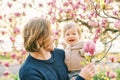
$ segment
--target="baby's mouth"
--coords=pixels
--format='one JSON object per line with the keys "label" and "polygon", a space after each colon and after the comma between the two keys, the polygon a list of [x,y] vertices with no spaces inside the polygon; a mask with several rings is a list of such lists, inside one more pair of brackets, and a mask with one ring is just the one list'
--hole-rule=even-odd
{"label": "baby's mouth", "polygon": [[71,42],[75,41],[75,39],[70,39],[69,42]]}

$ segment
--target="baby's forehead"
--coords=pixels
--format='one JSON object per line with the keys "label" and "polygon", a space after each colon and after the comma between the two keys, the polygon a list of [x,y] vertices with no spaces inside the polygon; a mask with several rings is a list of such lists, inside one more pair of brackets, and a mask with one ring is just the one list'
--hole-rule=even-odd
{"label": "baby's forehead", "polygon": [[67,29],[66,28],[66,32],[77,32],[77,28],[72,27]]}

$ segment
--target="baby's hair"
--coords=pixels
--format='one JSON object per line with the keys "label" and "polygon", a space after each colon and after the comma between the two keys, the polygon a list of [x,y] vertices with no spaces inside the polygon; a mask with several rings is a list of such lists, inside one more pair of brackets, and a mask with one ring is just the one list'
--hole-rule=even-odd
{"label": "baby's hair", "polygon": [[65,23],[65,24],[63,28],[63,35],[65,35],[66,30],[70,29],[71,28],[75,29],[76,28],[79,35],[81,35],[81,31],[79,25],[76,23],[72,21]]}

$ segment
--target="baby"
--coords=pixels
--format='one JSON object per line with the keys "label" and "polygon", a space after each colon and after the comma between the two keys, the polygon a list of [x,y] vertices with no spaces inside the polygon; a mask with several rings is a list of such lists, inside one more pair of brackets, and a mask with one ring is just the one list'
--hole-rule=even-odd
{"label": "baby", "polygon": [[83,50],[84,42],[80,40],[81,35],[81,31],[79,26],[74,22],[69,22],[65,24],[63,30],[63,36],[66,43],[66,46],[64,47],[65,53],[65,62],[67,66],[68,67],[70,80],[74,80],[75,78],[75,77],[84,66],[84,65],[80,63],[84,61],[85,61],[84,54]]}

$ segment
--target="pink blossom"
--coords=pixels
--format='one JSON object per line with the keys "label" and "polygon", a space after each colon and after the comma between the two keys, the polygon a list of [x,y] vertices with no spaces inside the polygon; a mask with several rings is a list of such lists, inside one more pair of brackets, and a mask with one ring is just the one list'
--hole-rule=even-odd
{"label": "pink blossom", "polygon": [[98,23],[94,21],[89,21],[88,24],[93,27],[97,27],[98,25]]}
{"label": "pink blossom", "polygon": [[77,14],[73,13],[70,15],[74,18],[77,16],[75,15]]}
{"label": "pink blossom", "polygon": [[18,17],[22,14],[18,12],[17,12],[13,14],[17,17]]}
{"label": "pink blossom", "polygon": [[52,9],[47,13],[50,15],[53,13],[52,10]]}
{"label": "pink blossom", "polygon": [[74,10],[79,8],[79,4],[78,6],[77,4],[73,6],[73,8]]}
{"label": "pink blossom", "polygon": [[19,64],[21,64],[23,60],[21,59],[19,59]]}
{"label": "pink blossom", "polygon": [[83,4],[82,8],[85,12],[86,11],[87,7],[84,5]]}
{"label": "pink blossom", "polygon": [[70,4],[68,2],[64,2],[63,4],[64,6],[68,6]]}
{"label": "pink blossom", "polygon": [[101,36],[97,33],[96,33],[93,39],[93,40],[96,44],[96,42],[99,38]]}
{"label": "pink blossom", "polygon": [[88,23],[90,26],[94,26],[94,22],[93,21],[89,21]]}
{"label": "pink blossom", "polygon": [[69,8],[65,10],[66,13],[70,13],[71,9],[70,10]]}
{"label": "pink blossom", "polygon": [[80,0],[78,0],[77,3],[77,5],[80,5],[81,4]]}
{"label": "pink blossom", "polygon": [[84,51],[90,53],[90,55],[94,55],[95,49],[95,43],[93,41],[89,41],[85,43],[84,47]]}
{"label": "pink blossom", "polygon": [[114,78],[116,77],[116,73],[111,71],[112,72],[108,71],[106,72],[106,76],[107,76],[113,79]]}
{"label": "pink blossom", "polygon": [[0,16],[0,19],[2,19],[2,16]]}
{"label": "pink blossom", "polygon": [[101,30],[100,31],[100,27],[99,26],[96,30],[95,37],[94,35],[93,41],[96,43],[97,40],[99,39]]}
{"label": "pink blossom", "polygon": [[16,54],[14,53],[12,53],[11,56],[12,59],[15,59],[16,58]]}
{"label": "pink blossom", "polygon": [[3,64],[5,67],[9,67],[10,66],[8,62],[6,62]]}
{"label": "pink blossom", "polygon": [[55,7],[56,3],[56,0],[52,0],[54,1],[48,2],[49,7],[51,5],[53,7]]}
{"label": "pink blossom", "polygon": [[114,0],[105,0],[105,3],[108,4],[112,2]]}
{"label": "pink blossom", "polygon": [[99,26],[96,30],[96,33],[100,33],[101,31],[100,27]]}
{"label": "pink blossom", "polygon": [[90,14],[91,17],[94,17],[92,16],[97,17],[97,15],[93,10]]}
{"label": "pink blossom", "polygon": [[6,32],[5,31],[1,31],[1,33],[3,36]]}
{"label": "pink blossom", "polygon": [[15,40],[16,39],[12,36],[11,35],[10,39],[13,43]]}
{"label": "pink blossom", "polygon": [[51,20],[51,21],[53,25],[56,19],[56,16],[53,16]]}
{"label": "pink blossom", "polygon": [[116,73],[114,72],[110,74],[110,76],[112,79],[116,77]]}
{"label": "pink blossom", "polygon": [[106,76],[109,76],[110,75],[110,71],[107,71],[106,74]]}
{"label": "pink blossom", "polygon": [[12,3],[8,2],[7,4],[10,9],[12,7]]}
{"label": "pink blossom", "polygon": [[115,27],[116,28],[120,30],[120,20],[116,20],[114,23]]}
{"label": "pink blossom", "polygon": [[81,14],[79,14],[80,18],[84,19],[86,17]]}
{"label": "pink blossom", "polygon": [[52,32],[54,33],[54,40],[58,40],[59,36],[59,32],[57,31]]}
{"label": "pink blossom", "polygon": [[20,56],[16,56],[16,60],[18,61],[22,58]]}
{"label": "pink blossom", "polygon": [[118,11],[113,11],[114,16],[115,15],[118,15]]}
{"label": "pink blossom", "polygon": [[20,55],[25,55],[26,54],[26,50],[22,49],[22,54]]}
{"label": "pink blossom", "polygon": [[59,9],[59,12],[62,13],[63,11],[63,9]]}
{"label": "pink blossom", "polygon": [[70,0],[69,3],[69,4],[73,5],[73,4],[72,0]]}
{"label": "pink blossom", "polygon": [[100,26],[101,26],[105,28],[107,24],[108,20],[106,19],[102,19],[101,24],[100,22]]}
{"label": "pink blossom", "polygon": [[8,76],[10,73],[10,71],[6,71],[2,74],[5,76]]}
{"label": "pink blossom", "polygon": [[18,34],[20,31],[20,29],[16,27],[17,28],[14,28],[13,32],[15,33],[13,34]]}

